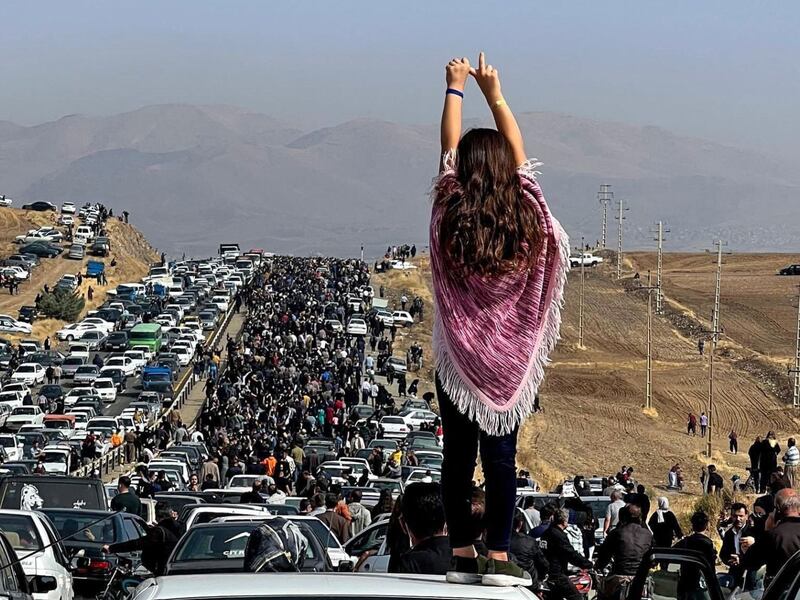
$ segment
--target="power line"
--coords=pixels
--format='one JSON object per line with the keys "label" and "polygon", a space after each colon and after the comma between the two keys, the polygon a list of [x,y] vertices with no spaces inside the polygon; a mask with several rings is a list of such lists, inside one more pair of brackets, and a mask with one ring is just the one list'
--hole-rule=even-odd
{"label": "power line", "polygon": [[610,202],[613,201],[614,193],[610,191],[611,185],[609,184],[601,184],[600,190],[597,194],[598,201],[602,204],[602,209],[603,213],[602,220],[602,232],[600,249],[606,249],[607,237],[607,229],[608,207]]}
{"label": "power line", "polygon": [[584,238],[582,235],[581,240],[581,251],[580,274],[579,301],[579,330],[578,347],[582,349],[583,347],[583,324],[584,302],[585,271],[585,260],[582,252],[584,247]]}
{"label": "power line", "polygon": [[720,301],[721,281],[723,258],[723,247],[727,244],[721,240],[716,240],[715,244],[717,251],[717,262],[715,282],[715,287],[714,306],[712,316],[712,329],[706,333],[711,333],[711,346],[709,354],[709,381],[708,404],[708,433],[706,454],[709,459],[712,455],[712,434],[715,421],[713,417],[714,397],[714,357],[719,338],[724,332],[720,328]]}
{"label": "power line", "polygon": [[[788,374],[793,375],[793,398],[792,405],[794,409],[800,408],[800,293],[798,295],[798,306],[796,330],[796,346],[794,366],[787,369]],[[798,290],[800,291],[800,285],[798,285]]]}
{"label": "power line", "polygon": [[654,232],[656,235],[655,241],[657,242],[657,258],[656,281],[657,292],[656,297],[656,313],[661,314],[663,309],[662,269],[663,259],[663,248],[664,234],[671,231],[668,229],[664,229],[662,221],[658,221]]}
{"label": "power line", "polygon": [[618,220],[618,245],[617,252],[616,275],[617,279],[621,278],[622,263],[623,257],[622,249],[623,247],[623,222],[626,218],[624,213],[630,209],[624,206],[625,201],[621,199],[617,201],[618,214],[614,217]]}

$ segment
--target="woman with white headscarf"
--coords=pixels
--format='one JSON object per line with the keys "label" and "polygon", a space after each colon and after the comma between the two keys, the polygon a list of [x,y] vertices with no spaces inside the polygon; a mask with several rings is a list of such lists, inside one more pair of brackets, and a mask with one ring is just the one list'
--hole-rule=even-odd
{"label": "woman with white headscarf", "polygon": [[653,534],[653,545],[657,547],[671,547],[674,540],[683,538],[683,533],[675,515],[669,509],[669,500],[665,497],[658,497],[658,508],[649,519],[648,524]]}

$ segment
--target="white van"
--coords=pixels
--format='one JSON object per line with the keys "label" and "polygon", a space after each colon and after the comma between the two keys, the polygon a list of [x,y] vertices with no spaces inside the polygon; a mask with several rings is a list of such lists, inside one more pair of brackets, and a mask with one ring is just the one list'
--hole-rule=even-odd
{"label": "white van", "polygon": [[[34,511],[3,509],[0,513],[0,530],[13,547],[19,559],[26,577],[53,577],[56,581],[56,589],[46,592],[33,594],[34,600],[74,600],[73,580],[68,559],[63,545],[59,540],[58,534],[50,521],[43,515]],[[31,484],[32,491],[29,495],[34,503],[38,497],[38,490]]]}
{"label": "white van", "polygon": [[92,240],[94,237],[94,233],[91,227],[84,225],[80,225],[75,231],[74,236],[78,236],[82,237],[87,240]]}

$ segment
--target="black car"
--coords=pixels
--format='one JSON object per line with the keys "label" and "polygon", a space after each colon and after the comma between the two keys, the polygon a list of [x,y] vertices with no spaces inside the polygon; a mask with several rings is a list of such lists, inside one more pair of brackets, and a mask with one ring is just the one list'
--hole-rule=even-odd
{"label": "black car", "polygon": [[30,210],[43,212],[44,211],[57,211],[57,207],[53,204],[49,202],[43,201],[37,201],[32,203],[26,204],[22,206],[22,210]]}
{"label": "black car", "polygon": [[110,253],[110,244],[100,241],[96,241],[89,247],[89,253],[95,256],[107,257]]}
{"label": "black car", "polygon": [[103,401],[99,398],[95,396],[80,396],[74,405],[75,408],[80,407],[89,407],[94,409],[96,416],[102,416],[104,413],[104,408]]}
{"label": "black car", "polygon": [[38,311],[36,307],[27,305],[20,308],[19,313],[18,320],[24,322],[30,323],[32,324],[35,320],[37,316]]}
{"label": "black car", "polygon": [[123,351],[123,352],[129,348],[129,336],[128,332],[120,331],[116,331],[109,334],[103,344],[103,350],[108,351]]}
{"label": "black car", "polygon": [[123,370],[119,368],[108,368],[102,371],[101,377],[106,377],[112,379],[117,388],[118,392],[123,393],[127,387],[127,376]]}
{"label": "black car", "polygon": [[[93,596],[107,585],[120,557],[131,562],[131,568],[135,569],[141,562],[140,553],[104,554],[102,550],[103,545],[123,542],[144,537],[146,530],[145,523],[139,516],[123,512],[110,512],[97,510],[44,508],[43,512],[49,517],[61,537],[68,554],[73,556],[82,549],[84,559],[77,568],[73,569],[74,588],[81,594]],[[108,518],[85,529],[89,525],[104,518]]]}
{"label": "black car", "polygon": [[49,242],[33,242],[26,245],[21,248],[21,252],[34,255],[38,257],[51,258],[57,257],[63,250],[61,247]]}
{"label": "black car", "polygon": [[64,355],[57,351],[53,350],[42,350],[44,351],[35,352],[25,356],[25,362],[37,363],[46,368],[50,366],[54,366],[58,364],[63,364],[64,359]]}
{"label": "black car", "polygon": [[[167,564],[166,575],[217,573],[235,573],[242,572],[244,567],[244,550],[249,538],[249,533],[257,528],[259,522],[243,522],[211,523],[195,525],[180,539]],[[300,571],[305,572],[329,572],[333,570],[325,548],[315,534],[308,521],[296,520],[295,523],[308,541],[308,549]]]}
{"label": "black car", "polygon": [[779,275],[786,276],[791,276],[800,275],[800,264],[795,264],[787,266],[779,271]]}
{"label": "black car", "polygon": [[40,387],[39,394],[44,396],[50,400],[57,403],[63,400],[65,393],[64,389],[60,385],[56,384],[47,384]]}
{"label": "black car", "polygon": [[180,364],[178,362],[175,358],[167,357],[159,357],[157,362],[157,366],[169,368],[171,370],[172,376],[173,381],[177,379],[181,370]]}

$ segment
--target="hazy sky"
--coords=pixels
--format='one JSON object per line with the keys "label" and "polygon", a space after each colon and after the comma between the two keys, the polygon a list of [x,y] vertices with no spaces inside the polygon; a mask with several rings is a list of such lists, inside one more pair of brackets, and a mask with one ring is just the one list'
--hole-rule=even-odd
{"label": "hazy sky", "polygon": [[[328,125],[361,115],[403,122],[431,122],[438,118],[443,88],[443,65],[453,56],[486,51],[490,62],[499,68],[509,104],[517,110],[554,110],[583,116],[663,126],[671,130],[776,153],[797,153],[800,94],[800,2],[678,1],[450,1],[389,1],[189,0],[85,1],[1,0],[0,118],[30,125],[71,113],[110,114],[149,104],[171,102],[236,104],[289,120],[301,127]],[[477,115],[483,112],[475,87],[467,89],[467,113]]]}

